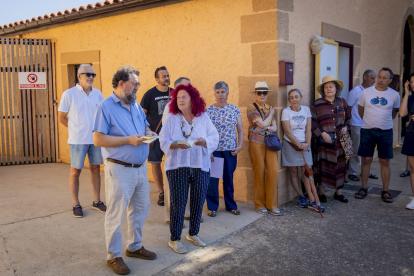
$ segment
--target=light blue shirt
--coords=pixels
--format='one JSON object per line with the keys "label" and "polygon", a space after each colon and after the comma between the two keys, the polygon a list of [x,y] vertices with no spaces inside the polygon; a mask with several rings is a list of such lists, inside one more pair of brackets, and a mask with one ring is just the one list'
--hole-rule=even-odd
{"label": "light blue shirt", "polygon": [[[140,105],[136,102],[130,105],[130,111],[122,103],[115,93],[112,93],[111,96],[102,101],[97,107],[95,114],[93,131],[100,132],[106,135],[120,137],[124,137],[136,134],[145,135],[146,126],[149,126],[145,114]],[[149,144],[143,144],[138,146],[126,145],[114,148],[106,148],[102,147],[102,156],[106,159],[110,158],[119,160],[127,163],[140,164],[144,163],[148,156],[149,152]]]}

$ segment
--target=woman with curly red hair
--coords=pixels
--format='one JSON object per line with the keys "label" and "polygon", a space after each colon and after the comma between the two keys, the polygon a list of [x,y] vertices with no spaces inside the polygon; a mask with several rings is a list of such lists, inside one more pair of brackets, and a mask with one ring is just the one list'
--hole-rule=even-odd
{"label": "woman with curly red hair", "polygon": [[188,196],[188,191],[190,186],[190,223],[189,234],[185,237],[199,247],[203,247],[207,244],[198,237],[203,206],[205,199],[210,176],[210,169],[211,165],[210,156],[216,149],[218,145],[219,136],[217,131],[209,117],[205,111],[205,103],[196,88],[190,85],[179,85],[176,89],[171,92],[171,101],[169,105],[170,114],[167,119],[160,133],[160,143],[162,151],[165,153],[166,157],[164,168],[166,172],[170,189],[170,229],[171,237],[168,245],[176,252],[182,254],[188,252],[180,240],[182,231],[185,209]]}

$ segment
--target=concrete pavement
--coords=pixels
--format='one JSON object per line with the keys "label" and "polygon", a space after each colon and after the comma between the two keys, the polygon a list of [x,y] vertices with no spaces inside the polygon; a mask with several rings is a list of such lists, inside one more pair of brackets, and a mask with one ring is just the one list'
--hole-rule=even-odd
{"label": "concrete pavement", "polygon": [[[357,186],[361,184],[350,181],[350,190],[343,190],[351,202],[344,204],[333,200],[332,191],[328,192],[328,201],[323,220],[316,212],[297,208],[297,198],[281,207],[283,217],[263,216],[255,212],[252,203],[239,203],[242,214],[237,217],[220,209],[217,217],[211,218],[205,215],[199,235],[209,244],[206,248],[199,248],[186,241],[184,237],[188,230],[188,221],[183,233],[183,242],[190,252],[183,255],[174,253],[167,245],[169,237],[168,225],[164,221],[163,208],[155,204],[158,196],[155,185],[151,183],[151,211],[144,229],[144,246],[158,254],[157,260],[152,261],[123,257],[131,269],[131,275],[341,275],[414,275],[414,211],[404,210],[412,191],[408,179],[397,176],[405,169],[405,156],[399,155],[400,149],[395,149],[395,157],[391,162],[392,172],[390,189],[404,191],[391,205],[381,201],[380,196],[371,194],[364,200],[353,199],[352,185]],[[103,224],[105,215],[91,209],[92,195],[89,171],[85,170],[81,176],[80,200],[84,208],[85,217],[77,220],[71,216],[71,200],[68,185],[69,164],[40,164],[0,167],[0,275],[114,275],[106,265],[106,256]],[[369,187],[381,187],[381,180],[369,180]],[[379,163],[375,160],[371,171],[379,175]],[[121,231],[126,235],[125,224]]]}

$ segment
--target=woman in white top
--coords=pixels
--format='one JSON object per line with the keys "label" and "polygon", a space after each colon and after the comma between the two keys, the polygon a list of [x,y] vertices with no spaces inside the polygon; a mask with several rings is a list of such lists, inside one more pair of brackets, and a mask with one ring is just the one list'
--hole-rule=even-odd
{"label": "woman in white top", "polygon": [[198,236],[202,211],[210,176],[210,169],[211,165],[210,156],[217,148],[219,140],[218,132],[209,117],[205,112],[205,102],[200,96],[199,92],[191,85],[179,85],[176,89],[171,92],[171,101],[169,105],[170,114],[167,119],[160,133],[160,143],[162,151],[166,154],[166,160],[164,166],[168,179],[170,190],[170,228],[171,238],[168,244],[176,253],[187,253],[186,249],[180,240],[182,231],[185,209],[188,196],[188,191],[190,186],[190,226],[189,233],[186,238],[198,246],[204,247],[206,244]]}
{"label": "woman in white top", "polygon": [[[288,93],[288,99],[290,106],[284,109],[281,116],[282,125],[284,130],[284,138],[282,150],[282,166],[288,167],[290,179],[292,185],[299,197],[299,207],[303,208],[307,208],[318,211],[316,203],[310,188],[309,179],[303,176],[303,171],[305,163],[303,159],[302,152],[303,151],[306,161],[309,166],[313,166],[312,157],[310,146],[311,140],[311,120],[312,116],[309,107],[300,105],[302,95],[299,89],[291,89]],[[307,202],[306,198],[303,194],[298,175],[298,168],[302,177],[302,179],[309,198],[309,205]],[[325,209],[321,206],[322,210]]]}

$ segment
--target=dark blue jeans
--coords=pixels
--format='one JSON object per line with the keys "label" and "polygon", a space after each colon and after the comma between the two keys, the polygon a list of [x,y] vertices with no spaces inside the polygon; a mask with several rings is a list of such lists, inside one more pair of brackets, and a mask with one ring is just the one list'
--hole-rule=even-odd
{"label": "dark blue jeans", "polygon": [[[230,151],[215,151],[213,153],[214,157],[219,157],[224,158],[223,186],[223,190],[226,210],[237,210],[237,205],[234,199],[234,195],[233,175],[237,165],[237,156],[233,156]],[[210,177],[210,179],[206,198],[208,209],[212,211],[217,211],[219,204],[219,189],[218,187],[219,183],[219,179]]]}

